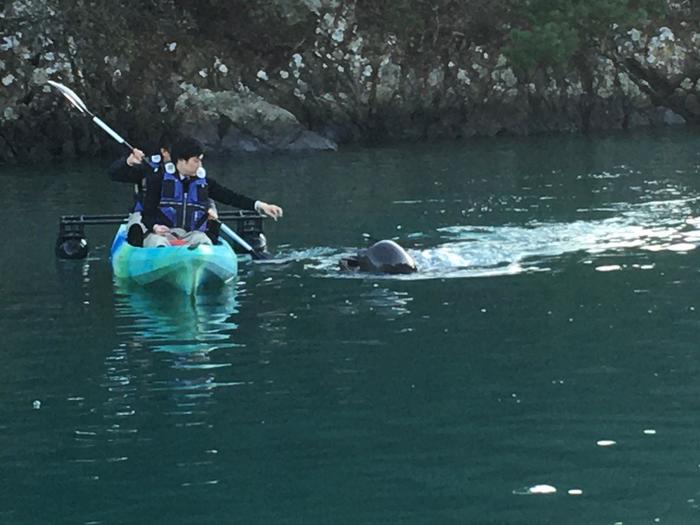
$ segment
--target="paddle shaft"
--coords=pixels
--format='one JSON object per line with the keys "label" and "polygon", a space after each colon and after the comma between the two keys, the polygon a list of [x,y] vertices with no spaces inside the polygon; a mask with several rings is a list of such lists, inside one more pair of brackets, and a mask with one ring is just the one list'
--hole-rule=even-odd
{"label": "paddle shaft", "polygon": [[114,139],[119,143],[124,145],[132,152],[135,148],[129,142],[124,139],[119,135],[103,121],[98,117],[90,113],[93,122],[102,129]]}
{"label": "paddle shaft", "polygon": [[229,227],[225,224],[220,222],[220,227],[222,232],[241,246],[246,252],[250,254],[252,258],[256,260],[269,258],[269,254],[265,254],[257,251],[252,248],[252,246],[243,239],[235,232]]}
{"label": "paddle shaft", "polygon": [[228,236],[235,241],[249,253],[253,253],[254,250],[249,244],[230,228],[225,224],[221,223],[221,230]]}

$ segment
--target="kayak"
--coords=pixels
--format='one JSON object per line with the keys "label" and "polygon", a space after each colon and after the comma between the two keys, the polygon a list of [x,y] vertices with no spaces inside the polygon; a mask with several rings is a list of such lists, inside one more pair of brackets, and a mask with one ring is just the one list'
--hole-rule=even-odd
{"label": "kayak", "polygon": [[236,254],[228,243],[221,241],[215,245],[153,247],[153,248],[134,247],[126,241],[126,225],[121,225],[114,238],[111,249],[112,268],[115,278],[122,281],[131,281],[143,286],[160,283],[176,288],[191,296],[203,285],[221,285],[231,282],[236,278],[238,262]]}

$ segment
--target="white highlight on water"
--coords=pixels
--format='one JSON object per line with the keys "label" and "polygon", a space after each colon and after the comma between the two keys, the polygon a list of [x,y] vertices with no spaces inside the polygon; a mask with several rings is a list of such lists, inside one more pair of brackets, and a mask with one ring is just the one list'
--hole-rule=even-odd
{"label": "white highlight on water", "polygon": [[603,447],[607,447],[616,445],[617,444],[616,441],[612,440],[600,440],[595,443],[599,446]]}
{"label": "white highlight on water", "polygon": [[518,495],[540,495],[553,494],[557,492],[557,489],[553,486],[546,484],[539,484],[532,486],[513,490],[513,494]]}
{"label": "white highlight on water", "polygon": [[623,268],[619,265],[603,265],[595,268],[596,271],[603,272],[608,272],[620,270]]}
{"label": "white highlight on water", "polygon": [[545,484],[539,484],[529,488],[528,491],[531,494],[552,494],[557,492],[556,488],[553,486]]}

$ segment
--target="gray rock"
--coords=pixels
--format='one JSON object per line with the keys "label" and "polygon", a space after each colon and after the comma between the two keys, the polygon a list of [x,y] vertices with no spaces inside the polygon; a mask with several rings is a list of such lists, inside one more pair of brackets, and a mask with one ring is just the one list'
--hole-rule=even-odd
{"label": "gray rock", "polygon": [[662,117],[664,125],[674,126],[687,124],[684,117],[676,113],[672,110],[668,108],[659,108],[663,115]]}
{"label": "gray rock", "polygon": [[206,89],[198,90],[186,85],[185,90],[177,100],[174,110],[187,132],[202,140],[212,152],[227,153],[235,149],[241,149],[245,151],[317,149],[325,150],[337,148],[335,143],[303,127],[292,113],[278,106],[271,104],[260,97],[250,92],[221,91],[217,92]]}

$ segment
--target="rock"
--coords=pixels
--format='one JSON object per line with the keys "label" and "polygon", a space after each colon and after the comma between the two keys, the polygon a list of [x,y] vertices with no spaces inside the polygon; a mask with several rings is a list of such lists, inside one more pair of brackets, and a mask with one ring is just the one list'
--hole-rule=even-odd
{"label": "rock", "polygon": [[337,147],[333,142],[303,127],[292,113],[278,106],[269,103],[253,93],[228,91],[215,92],[207,89],[195,90],[188,88],[178,99],[175,105],[175,113],[179,116],[183,126],[188,132],[202,141],[214,153],[229,153],[237,149],[248,151],[255,150],[316,149],[329,150]]}
{"label": "rock", "polygon": [[628,121],[627,127],[631,129],[643,127],[647,127],[651,125],[651,121],[648,115],[642,113],[637,111],[632,111],[629,116]]}
{"label": "rock", "polygon": [[314,132],[307,130],[303,130],[299,136],[288,144],[286,149],[294,151],[316,150],[333,151],[337,150],[337,144],[333,141]]}
{"label": "rock", "polygon": [[401,66],[387,60],[379,67],[378,76],[376,87],[376,99],[378,104],[388,104],[396,94],[400,85],[402,71]]}
{"label": "rock", "polygon": [[[562,68],[538,68],[526,73],[510,63],[509,55],[497,40],[474,43],[468,33],[412,34],[398,7],[393,22],[371,18],[353,2],[342,0],[312,0],[263,2],[245,21],[257,30],[264,28],[271,36],[250,47],[240,35],[251,29],[240,25],[227,34],[218,20],[196,17],[201,8],[205,13],[212,3],[197,3],[197,9],[161,2],[162,20],[189,18],[188,26],[172,25],[166,37],[151,25],[130,24],[132,14],[113,4],[94,4],[89,21],[79,27],[70,24],[75,7],[68,3],[43,0],[16,0],[0,6],[3,33],[0,42],[0,162],[97,153],[113,146],[110,138],[71,108],[46,85],[47,79],[57,79],[73,88],[95,113],[128,139],[145,141],[165,128],[198,136],[212,152],[336,149],[336,143],[493,135],[677,125],[685,121],[700,123],[700,38],[698,10],[686,1],[673,19],[684,22],[661,27],[657,20],[599,40]],[[206,24],[219,26],[204,39],[195,36]],[[230,15],[225,1],[216,8]],[[124,17],[123,24],[111,24],[117,15]],[[456,2],[454,16],[465,15]]]}
{"label": "rock", "polygon": [[691,113],[696,116],[700,116],[700,98],[695,94],[693,93],[688,95],[685,99],[685,108]]}
{"label": "rock", "polygon": [[668,126],[680,126],[685,124],[685,120],[682,116],[670,109],[666,108],[659,108],[663,113],[663,122]]}
{"label": "rock", "polygon": [[686,65],[687,49],[676,42],[674,34],[667,27],[662,27],[659,31],[659,35],[651,38],[647,47],[647,51],[644,65],[655,71],[657,75],[665,77],[675,83],[681,80],[684,75]]}

